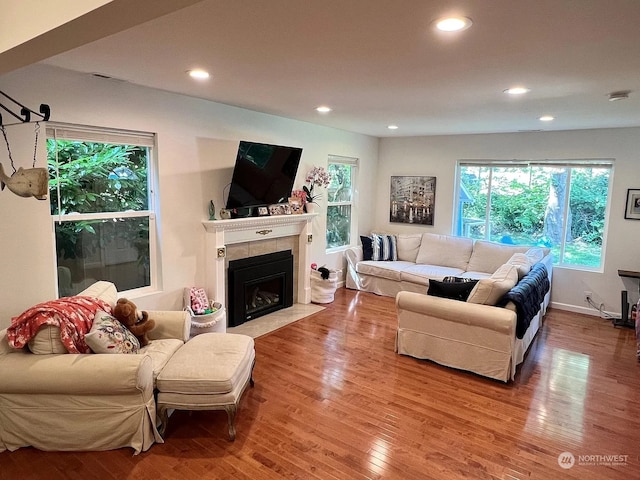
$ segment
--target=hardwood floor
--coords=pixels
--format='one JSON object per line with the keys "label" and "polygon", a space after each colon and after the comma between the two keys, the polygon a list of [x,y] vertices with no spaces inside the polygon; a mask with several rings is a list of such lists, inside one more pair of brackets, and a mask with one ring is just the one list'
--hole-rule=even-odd
{"label": "hardwood floor", "polygon": [[[236,442],[227,442],[225,412],[175,412],[169,424],[166,441],[135,457],[130,449],[102,452],[51,453],[27,448],[0,454],[0,479],[263,479],[288,478],[313,479],[454,479],[461,478],[484,479],[640,479],[640,366],[635,355],[635,338],[633,330],[614,328],[609,321],[551,309],[513,383],[506,384],[393,353],[396,324],[394,299],[339,288],[335,301],[327,309],[256,340],[255,388],[247,390],[238,411]],[[571,452],[575,465],[563,470],[557,460],[562,452]]]}

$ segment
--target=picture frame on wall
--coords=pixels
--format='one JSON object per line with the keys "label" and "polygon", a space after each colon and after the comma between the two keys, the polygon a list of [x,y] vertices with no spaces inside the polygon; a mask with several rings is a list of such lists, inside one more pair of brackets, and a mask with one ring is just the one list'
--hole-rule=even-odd
{"label": "picture frame on wall", "polygon": [[627,197],[625,213],[625,219],[640,220],[640,189],[627,189]]}
{"label": "picture frame on wall", "polygon": [[430,226],[434,226],[435,195],[436,191],[436,177],[432,176],[391,176],[390,201],[390,222],[426,225]]}

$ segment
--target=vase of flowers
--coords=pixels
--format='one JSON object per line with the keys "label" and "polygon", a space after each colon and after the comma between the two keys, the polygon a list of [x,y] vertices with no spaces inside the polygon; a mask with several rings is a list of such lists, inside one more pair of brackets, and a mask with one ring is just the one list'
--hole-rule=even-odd
{"label": "vase of flowers", "polygon": [[326,171],[324,167],[314,167],[307,175],[305,179],[306,185],[302,186],[305,197],[305,206],[307,213],[313,213],[312,211],[317,204],[316,200],[320,198],[321,194],[314,191],[315,187],[321,187],[325,188],[329,186],[331,179],[331,175]]}

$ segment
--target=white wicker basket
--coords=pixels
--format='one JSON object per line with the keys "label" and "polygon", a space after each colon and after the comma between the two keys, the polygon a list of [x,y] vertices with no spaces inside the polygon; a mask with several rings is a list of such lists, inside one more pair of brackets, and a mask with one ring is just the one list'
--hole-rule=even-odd
{"label": "white wicker basket", "polygon": [[214,302],[210,299],[210,307],[216,310],[209,314],[196,315],[191,308],[190,303],[190,288],[184,288],[184,309],[189,313],[191,317],[190,338],[202,333],[208,333],[215,332],[222,333],[226,332],[226,312],[222,305]]}
{"label": "white wicker basket", "polygon": [[341,271],[330,271],[329,278],[323,279],[319,271],[312,269],[311,272],[311,301],[314,303],[320,303],[320,304],[333,302],[335,297],[335,293],[337,286],[338,276]]}

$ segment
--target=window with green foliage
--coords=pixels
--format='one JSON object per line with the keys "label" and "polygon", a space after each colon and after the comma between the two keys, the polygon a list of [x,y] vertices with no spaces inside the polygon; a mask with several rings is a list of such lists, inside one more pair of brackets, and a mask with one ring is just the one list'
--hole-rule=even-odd
{"label": "window with green foliage", "polygon": [[490,162],[460,161],[458,167],[458,206],[456,210],[455,233],[462,236],[523,245],[539,245],[551,248],[555,264],[588,269],[602,269],[602,254],[604,245],[611,172],[613,164],[612,160],[588,160],[562,161],[546,160],[525,162]]}
{"label": "window with green foliage", "polygon": [[327,249],[337,248],[351,245],[351,241],[355,235],[353,231],[355,227],[352,215],[354,207],[354,191],[357,166],[357,159],[345,157],[329,156],[328,171],[331,176],[331,180],[328,190],[327,225],[326,235]]}
{"label": "window with green foliage", "polygon": [[75,295],[95,281],[104,280],[113,282],[119,292],[150,287],[153,282],[155,241],[155,219],[151,194],[151,153],[154,142],[153,134],[50,125],[47,129],[47,153],[48,157],[50,205],[55,234],[57,261],[57,276],[59,296]]}

